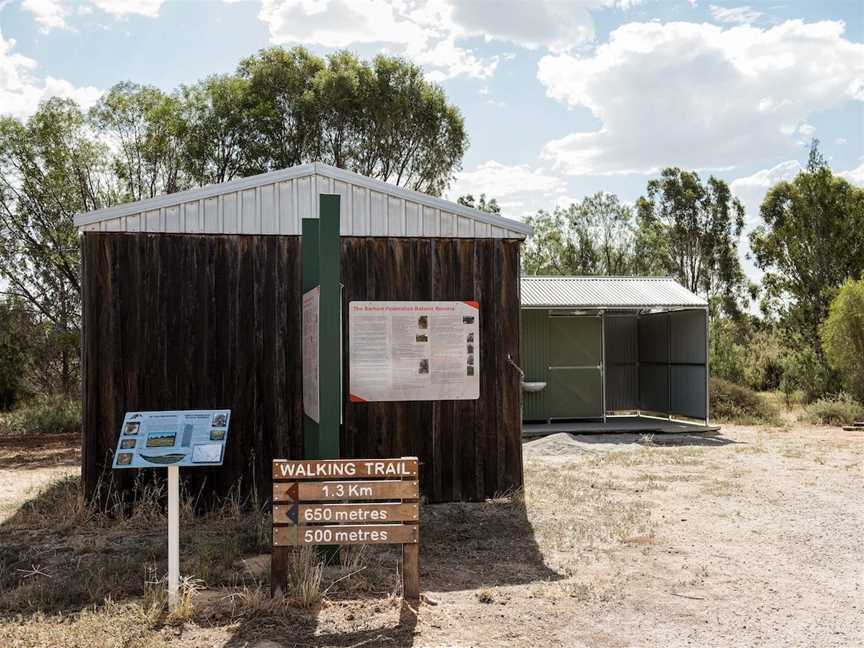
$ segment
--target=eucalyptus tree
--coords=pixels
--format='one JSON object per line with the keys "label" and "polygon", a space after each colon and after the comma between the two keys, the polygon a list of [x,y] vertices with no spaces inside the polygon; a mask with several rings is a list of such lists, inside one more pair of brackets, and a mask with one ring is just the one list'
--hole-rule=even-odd
{"label": "eucalyptus tree", "polygon": [[788,332],[802,336],[813,349],[821,355],[819,328],[827,316],[831,301],[846,280],[860,278],[864,272],[864,190],[833,174],[814,142],[806,169],[792,180],[778,183],[769,190],[760,208],[761,225],[750,236],[757,266],[764,271],[763,286],[767,299],[773,301],[781,323]]}
{"label": "eucalyptus tree", "polygon": [[75,214],[100,208],[116,201],[118,192],[107,164],[107,149],[93,135],[86,118],[75,103],[67,99],[50,99],[25,124],[13,118],[0,118],[0,276],[5,283],[5,297],[27,307],[40,327],[45,343],[42,347],[51,357],[46,360],[55,363],[61,389],[67,393],[74,391],[80,313],[79,244],[73,218]]}
{"label": "eucalyptus tree", "polygon": [[738,246],[744,223],[744,208],[738,199],[733,196],[726,182],[712,176],[704,183],[696,172],[671,167],[663,170],[658,178],[649,181],[646,194],[637,201],[638,223],[636,254],[638,258],[648,260],[653,267],[676,277],[681,284],[693,292],[704,295],[712,304],[719,304],[726,313],[739,316],[747,299],[747,283],[740,264]]}

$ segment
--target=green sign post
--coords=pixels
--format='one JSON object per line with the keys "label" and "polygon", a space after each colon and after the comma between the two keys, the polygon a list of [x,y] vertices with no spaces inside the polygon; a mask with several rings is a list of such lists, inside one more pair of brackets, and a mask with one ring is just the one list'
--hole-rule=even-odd
{"label": "green sign post", "polygon": [[[340,195],[320,195],[320,218],[303,219],[301,248],[303,289],[304,294],[319,287],[317,327],[318,414],[319,422],[314,421],[308,414],[304,414],[304,454],[306,459],[337,459],[340,455],[340,431],[342,412],[342,393],[341,364],[342,348],[341,329],[340,238]],[[310,376],[304,376],[304,380],[309,380]]]}

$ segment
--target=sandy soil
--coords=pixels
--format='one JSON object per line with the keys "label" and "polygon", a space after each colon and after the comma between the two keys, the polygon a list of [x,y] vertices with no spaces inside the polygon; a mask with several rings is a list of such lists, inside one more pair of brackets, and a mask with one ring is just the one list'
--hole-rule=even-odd
{"label": "sandy soil", "polygon": [[[817,646],[858,647],[864,643],[864,433],[820,427],[777,429],[725,426],[718,435],[582,436],[556,435],[525,444],[526,493],[484,503],[425,506],[422,521],[421,575],[426,599],[416,611],[394,596],[393,550],[367,553],[360,573],[338,584],[315,610],[268,611],[262,602],[240,597],[228,586],[214,587],[199,596],[193,620],[181,625],[145,624],[123,600],[85,612],[46,610],[46,615],[0,616],[0,645],[27,646],[164,646],[286,647],[291,646],[600,646]],[[0,469],[19,495],[33,486],[29,468],[5,465],[0,447]],[[0,528],[0,544],[24,531]],[[267,569],[266,557],[245,562]]]}
{"label": "sandy soil", "polygon": [[0,437],[0,485],[0,525],[13,515],[22,502],[38,494],[41,489],[59,478],[80,472],[80,450],[77,446],[79,439],[77,435],[57,435],[37,437]]}

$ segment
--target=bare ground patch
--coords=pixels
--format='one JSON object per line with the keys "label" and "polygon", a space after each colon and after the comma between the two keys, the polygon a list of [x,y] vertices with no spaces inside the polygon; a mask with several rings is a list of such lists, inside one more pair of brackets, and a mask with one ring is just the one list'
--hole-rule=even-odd
{"label": "bare ground patch", "polygon": [[[164,571],[164,518],[158,505],[128,519],[110,520],[76,503],[76,478],[51,482],[77,468],[51,465],[51,450],[0,448],[0,466],[11,505],[0,527],[0,645],[33,646],[405,646],[858,646],[864,644],[864,499],[864,434],[801,425],[773,428],[728,426],[716,438],[563,438],[533,442],[525,447],[526,490],[483,503],[427,506],[423,508],[421,566],[425,600],[416,610],[400,602],[397,550],[370,547],[323,568],[318,597],[273,602],[269,597],[266,515],[229,505],[209,515],[183,518],[183,572],[202,589],[191,594],[188,615],[167,619],[152,585]],[[40,487],[49,504],[25,504]],[[3,460],[17,455],[13,468]]]}

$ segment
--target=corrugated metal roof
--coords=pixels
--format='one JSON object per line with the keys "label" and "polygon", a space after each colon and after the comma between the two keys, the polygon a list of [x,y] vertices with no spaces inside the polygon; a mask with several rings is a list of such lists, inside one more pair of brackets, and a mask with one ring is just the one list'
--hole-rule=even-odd
{"label": "corrugated metal roof", "polygon": [[523,308],[640,308],[663,307],[707,307],[706,300],[683,287],[672,277],[612,277],[566,276],[544,277],[522,276],[521,281],[521,304]]}
{"label": "corrugated metal roof", "polygon": [[341,235],[350,236],[389,236],[487,238],[525,238],[533,229],[526,223],[489,213],[321,163],[316,162],[107,208],[75,216],[75,225],[84,231],[129,231],[234,234],[276,234],[299,235],[303,217],[318,217],[318,194],[340,194]]}

